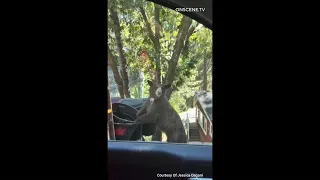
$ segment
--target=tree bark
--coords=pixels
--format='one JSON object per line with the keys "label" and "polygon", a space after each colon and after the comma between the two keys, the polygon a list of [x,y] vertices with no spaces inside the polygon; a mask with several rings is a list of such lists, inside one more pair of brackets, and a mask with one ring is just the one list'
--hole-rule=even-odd
{"label": "tree bark", "polygon": [[115,58],[112,53],[109,47],[110,46],[107,46],[108,50],[108,59],[110,63],[111,68],[114,75],[115,82],[116,82],[118,86],[118,90],[121,98],[123,99],[125,96],[124,97],[123,84],[122,79],[118,70],[117,64]]}
{"label": "tree bark", "polygon": [[[183,48],[189,31],[188,31],[193,20],[186,16],[183,16],[178,33],[174,47],[174,50],[171,58],[169,62],[168,70],[166,74],[165,80],[165,84],[172,84],[174,80],[175,72],[176,68],[181,52]],[[171,88],[169,88],[166,93],[166,96],[168,100],[170,99],[173,89]],[[191,36],[192,32],[190,35]]]}
{"label": "tree bark", "polygon": [[110,15],[114,25],[115,31],[116,40],[120,58],[120,65],[121,69],[120,71],[122,78],[123,86],[123,90],[126,97],[126,98],[130,98],[131,97],[129,89],[129,85],[128,74],[126,70],[127,66],[126,58],[124,54],[123,47],[121,40],[121,30],[118,15],[115,9],[117,8],[114,6],[112,7],[110,7],[109,12],[110,10]]}
{"label": "tree bark", "polygon": [[191,27],[188,31],[186,40],[189,39],[190,36],[200,30],[196,28],[200,25],[199,24],[198,22],[195,26]]}
{"label": "tree bark", "polygon": [[155,39],[153,38],[155,38],[152,31],[151,26],[147,18],[145,11],[143,7],[139,7],[140,13],[141,13],[144,20],[146,24],[146,26],[147,32],[149,37],[153,43],[154,45],[155,43]]}
{"label": "tree bark", "polygon": [[160,54],[161,50],[160,39],[160,30],[161,26],[160,21],[160,16],[161,6],[160,6],[156,4],[154,5],[155,7],[155,44],[154,44],[156,52],[156,81],[159,83],[161,83],[161,58]]}
{"label": "tree bark", "polygon": [[140,11],[146,25],[147,32],[149,37],[153,43],[156,54],[155,59],[156,64],[156,68],[155,81],[159,83],[161,83],[161,61],[160,57],[161,58],[160,54],[161,54],[160,35],[160,27],[161,29],[160,16],[161,6],[155,4],[155,10],[154,8],[155,16],[155,33],[153,33],[150,22],[149,22],[144,9],[143,7],[139,7]]}

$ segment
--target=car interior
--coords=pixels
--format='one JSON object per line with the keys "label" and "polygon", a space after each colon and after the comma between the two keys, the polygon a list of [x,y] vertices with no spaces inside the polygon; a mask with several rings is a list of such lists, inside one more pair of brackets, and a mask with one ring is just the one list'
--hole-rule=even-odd
{"label": "car interior", "polygon": [[[139,105],[129,102],[117,103],[112,103],[115,132],[118,135],[116,140],[109,140],[107,144],[107,163],[108,179],[113,179],[117,180],[122,179],[151,179],[170,178],[175,174],[179,174],[180,179],[212,179],[214,175],[213,172],[213,159],[212,146],[205,145],[169,143],[155,142],[145,142],[140,134],[149,135],[155,132],[155,124],[136,125],[140,127],[134,127],[135,131],[130,132],[131,137],[130,141],[124,141],[125,137],[121,138],[121,128],[118,128],[117,123],[121,122],[130,124],[135,119],[135,115],[141,106],[143,102]],[[160,1],[154,0],[150,0],[153,2],[172,9],[179,7],[204,7],[207,9],[203,12],[194,12],[182,13],[197,21],[212,30],[212,0],[200,0],[196,1],[192,0],[164,0]],[[122,131],[131,131],[129,127]]]}

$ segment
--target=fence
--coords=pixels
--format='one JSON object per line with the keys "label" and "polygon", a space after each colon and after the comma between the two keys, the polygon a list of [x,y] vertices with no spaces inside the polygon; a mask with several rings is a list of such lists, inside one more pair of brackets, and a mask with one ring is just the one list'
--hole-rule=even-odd
{"label": "fence", "polygon": [[184,121],[184,127],[186,132],[187,138],[188,142],[189,140],[189,132],[190,126],[189,128],[190,123],[188,114],[187,112],[187,117]]}

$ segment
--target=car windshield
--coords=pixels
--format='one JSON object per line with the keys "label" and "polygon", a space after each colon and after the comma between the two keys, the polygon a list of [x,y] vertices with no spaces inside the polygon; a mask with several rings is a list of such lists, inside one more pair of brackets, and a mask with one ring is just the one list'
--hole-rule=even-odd
{"label": "car windshield", "polygon": [[[212,31],[200,23],[180,13],[179,11],[187,11],[183,8],[172,9],[144,0],[109,0],[108,5],[108,11],[105,15],[107,27],[106,39],[108,52],[108,76],[114,126],[115,140],[146,141],[144,142],[157,141],[172,143],[193,143],[206,144],[212,142],[212,69]],[[205,11],[205,7],[195,7],[187,10],[199,12]],[[201,93],[206,95],[200,98]]]}

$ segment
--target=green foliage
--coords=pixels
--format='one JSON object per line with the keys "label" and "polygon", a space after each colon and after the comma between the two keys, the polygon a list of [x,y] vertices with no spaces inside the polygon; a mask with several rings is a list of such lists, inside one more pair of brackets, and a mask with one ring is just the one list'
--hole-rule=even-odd
{"label": "green foliage", "polygon": [[140,88],[136,86],[132,88],[131,87],[131,91],[132,95],[131,93],[131,98],[140,98],[140,94],[139,90],[140,92]]}
{"label": "green foliage", "polygon": [[150,142],[152,140],[152,136],[143,136],[143,138],[144,138],[146,142]]}
{"label": "green foliage", "polygon": [[198,91],[200,86],[201,80],[196,80],[197,72],[196,74],[196,69],[192,69],[191,71],[190,69],[190,74],[191,74],[188,79],[185,80],[183,84],[179,87],[178,91],[174,91],[170,99],[170,102],[174,109],[179,113],[186,111],[187,111],[187,109],[192,107],[193,103],[193,101],[192,103],[196,91]]}

